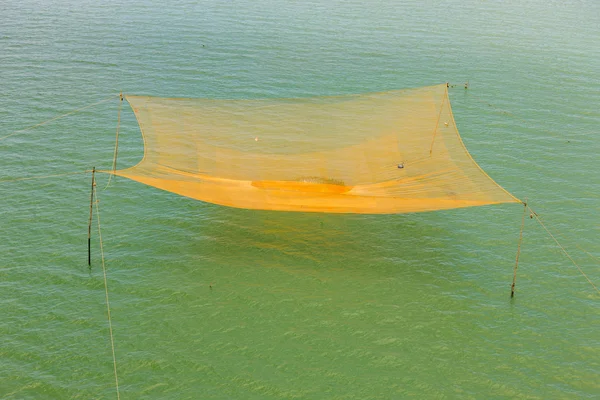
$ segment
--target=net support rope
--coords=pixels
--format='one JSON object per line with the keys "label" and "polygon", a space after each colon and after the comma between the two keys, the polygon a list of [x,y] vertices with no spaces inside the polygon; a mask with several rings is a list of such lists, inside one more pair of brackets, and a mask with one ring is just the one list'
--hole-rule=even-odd
{"label": "net support rope", "polygon": [[536,212],[528,205],[525,207],[531,211],[531,216],[535,217],[538,222],[542,227],[554,241],[567,258],[576,266],[579,271],[592,286],[599,295],[600,291],[598,288],[592,281],[585,273],[582,269],[572,257],[560,243],[556,238],[545,225]]}
{"label": "net support rope", "polygon": [[[480,103],[485,105],[493,109],[497,112],[502,114],[507,115],[527,125],[531,122],[519,116],[512,112],[498,107],[486,100],[484,100],[478,96],[474,94],[472,90],[469,90],[469,96],[471,96]],[[540,132],[549,134],[555,138],[559,139],[563,139],[563,137],[553,132],[546,130]]]}
{"label": "net support rope", "polygon": [[436,136],[437,132],[439,128],[439,124],[440,122],[443,109],[446,98],[448,95],[448,84],[446,84],[446,88],[445,91],[440,108],[440,110],[432,137],[432,139],[429,153],[430,157],[431,157]]}
{"label": "net support rope", "polygon": [[26,132],[40,126],[45,125],[49,123],[65,117],[76,113],[92,107],[106,102],[114,99],[115,95],[110,96],[110,97],[92,104],[78,108],[69,112],[57,116],[50,119],[31,126],[26,128],[14,131],[4,136],[0,137],[0,141],[17,134]]}
{"label": "net support rope", "polygon": [[72,175],[83,174],[91,172],[91,170],[86,170],[84,171],[72,172],[57,174],[45,175],[41,175],[25,177],[16,178],[12,179],[8,179],[0,180],[0,183],[5,183],[21,181],[40,179],[49,178],[60,177]]}
{"label": "net support rope", "polygon": [[112,354],[116,389],[117,399],[120,400],[120,392],[119,387],[115,349],[111,315],[108,289],[106,268],[103,247],[103,242],[101,232],[101,228],[99,206],[99,200],[97,196],[96,186],[96,182],[94,178],[93,183],[93,193],[95,200],[95,205],[99,238],[101,257],[101,262],[103,273],[105,293],[105,298],[107,309],[107,314]]}
{"label": "net support rope", "polygon": [[108,181],[104,189],[108,188],[111,182],[113,176],[116,170],[117,164],[118,150],[119,136],[119,132],[121,119],[121,115],[123,100],[123,96],[122,91],[119,95],[120,99],[119,103],[117,123],[115,145],[113,157],[112,170],[113,173],[109,175]]}
{"label": "net support rope", "polygon": [[595,260],[595,261],[600,263],[600,259],[597,257],[596,257],[586,250],[581,247],[580,245],[576,245],[577,249],[578,248],[585,253],[591,258]]}

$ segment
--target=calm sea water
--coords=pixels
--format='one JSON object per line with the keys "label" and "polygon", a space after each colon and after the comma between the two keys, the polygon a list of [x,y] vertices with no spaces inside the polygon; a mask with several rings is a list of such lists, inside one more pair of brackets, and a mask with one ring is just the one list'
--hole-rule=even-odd
{"label": "calm sea water", "polygon": [[[600,398],[600,297],[533,219],[527,218],[515,301],[508,299],[522,210],[517,204],[410,215],[371,216],[260,212],[232,209],[191,200],[120,178],[99,194],[121,395],[123,399],[311,399],[490,398]],[[526,198],[596,285],[600,283],[600,173],[598,168],[600,112],[600,4],[597,0],[561,1],[340,1],[127,1],[4,0],[0,5],[0,136],[119,93],[180,97],[247,98],[346,94],[469,81],[468,91],[458,86],[449,92],[457,124],[472,155],[495,180],[519,198]],[[116,397],[97,233],[94,238],[92,271],[87,268],[86,244],[90,175],[86,174],[0,183],[0,397],[4,399],[103,399]],[[115,100],[0,141],[0,180],[83,171],[111,166],[118,105]],[[141,136],[130,109],[123,111],[118,165],[134,165],[142,156]],[[105,187],[106,176],[99,176],[99,190]]]}

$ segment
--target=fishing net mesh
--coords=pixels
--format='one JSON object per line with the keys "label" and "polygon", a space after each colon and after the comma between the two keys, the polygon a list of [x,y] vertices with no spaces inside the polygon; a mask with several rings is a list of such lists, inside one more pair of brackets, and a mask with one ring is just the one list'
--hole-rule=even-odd
{"label": "fishing net mesh", "polygon": [[139,96],[126,96],[141,127],[145,147],[143,160],[135,167],[114,171],[118,175],[194,199],[238,208],[337,213],[407,213],[519,201],[493,181],[473,160],[462,143],[453,118],[445,84],[423,88],[357,95],[291,99],[231,100],[166,98]]}

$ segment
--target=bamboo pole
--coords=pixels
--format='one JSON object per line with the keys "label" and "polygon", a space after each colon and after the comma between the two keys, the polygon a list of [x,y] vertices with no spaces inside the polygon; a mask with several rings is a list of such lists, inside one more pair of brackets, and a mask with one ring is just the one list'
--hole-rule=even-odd
{"label": "bamboo pole", "polygon": [[524,226],[527,208],[527,204],[528,203],[524,202],[524,209],[521,226],[519,239],[517,252],[516,257],[516,261],[514,269],[512,285],[511,286],[511,298],[515,297],[514,296],[516,283],[517,272],[520,253],[521,246],[522,242]]}
{"label": "bamboo pole", "polygon": [[95,167],[93,167],[92,172],[91,194],[90,195],[90,209],[88,229],[88,265],[91,269],[91,230],[93,214],[94,189],[95,183]]}

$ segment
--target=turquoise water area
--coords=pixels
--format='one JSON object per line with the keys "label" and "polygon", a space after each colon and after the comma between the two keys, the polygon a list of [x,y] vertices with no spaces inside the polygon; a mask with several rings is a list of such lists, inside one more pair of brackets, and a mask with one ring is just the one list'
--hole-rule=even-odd
{"label": "turquoise water area", "polygon": [[[93,236],[93,268],[88,271],[86,251],[90,174],[5,182],[18,178],[111,168],[119,92],[168,97],[246,98],[330,95],[379,91],[451,82],[450,97],[458,128],[473,157],[500,185],[532,206],[594,283],[600,283],[600,173],[598,168],[600,104],[599,1],[357,1],[127,1],[4,0],[0,5],[0,137],[113,95],[113,100],[0,141],[0,399],[103,399],[116,397],[98,235]],[[534,220],[527,217],[515,299],[509,296],[523,206],[513,204],[417,214],[379,216],[257,212],[205,204],[119,178],[105,190],[107,176],[98,175],[99,200],[121,399],[349,399],[456,398],[591,399],[600,397],[600,296]],[[119,167],[134,165],[142,156],[141,134],[130,109],[125,104],[121,124]]]}

